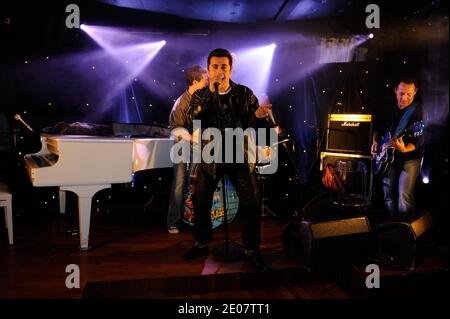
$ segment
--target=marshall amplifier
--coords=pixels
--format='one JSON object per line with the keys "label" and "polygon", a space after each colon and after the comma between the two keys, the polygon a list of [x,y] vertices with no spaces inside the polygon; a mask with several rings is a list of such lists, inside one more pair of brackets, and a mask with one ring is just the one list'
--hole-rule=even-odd
{"label": "marshall amplifier", "polygon": [[366,114],[329,114],[328,119],[327,137],[326,150],[334,152],[357,153],[369,154],[370,150],[372,135],[372,115]]}

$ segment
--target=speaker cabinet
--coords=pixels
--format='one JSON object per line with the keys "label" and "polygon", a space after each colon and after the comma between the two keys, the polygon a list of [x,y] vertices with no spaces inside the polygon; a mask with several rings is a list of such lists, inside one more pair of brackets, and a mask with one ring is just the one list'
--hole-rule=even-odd
{"label": "speaker cabinet", "polygon": [[364,259],[367,257],[367,250],[370,231],[370,227],[368,219],[364,216],[341,219],[321,221],[311,221],[303,220],[296,224],[290,225],[285,231],[283,235],[284,249],[290,253],[294,253],[301,265],[310,270],[328,270],[339,267],[344,264],[351,264],[361,258]]}
{"label": "speaker cabinet", "polygon": [[427,213],[415,218],[408,222],[389,222],[380,224],[375,227],[374,232],[376,254],[376,258],[378,262],[395,267],[411,270],[415,268],[417,260],[417,249],[420,244],[419,240],[428,229],[432,227],[433,223],[431,218],[428,213]]}
{"label": "speaker cabinet", "polygon": [[328,114],[328,121],[327,137],[326,150],[328,151],[337,152],[370,154],[370,150],[372,135],[372,116],[367,114]]}

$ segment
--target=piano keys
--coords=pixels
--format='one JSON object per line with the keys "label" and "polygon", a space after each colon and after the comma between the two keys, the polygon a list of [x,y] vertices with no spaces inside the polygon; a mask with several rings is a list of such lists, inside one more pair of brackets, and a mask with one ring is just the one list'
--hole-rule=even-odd
{"label": "piano keys", "polygon": [[110,187],[116,183],[127,183],[131,181],[133,173],[143,170],[161,168],[169,168],[173,165],[170,159],[170,150],[174,141],[168,138],[136,138],[114,137],[78,136],[70,135],[41,135],[42,148],[38,153],[24,155],[25,166],[30,179],[34,187],[59,186],[60,190],[73,191],[78,197],[80,240],[80,250],[89,250],[89,235],[92,197],[99,191]]}

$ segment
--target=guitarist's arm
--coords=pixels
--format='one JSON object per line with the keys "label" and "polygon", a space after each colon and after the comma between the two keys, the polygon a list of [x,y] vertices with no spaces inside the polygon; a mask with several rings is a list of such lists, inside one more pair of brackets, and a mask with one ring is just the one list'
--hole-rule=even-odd
{"label": "guitarist's arm", "polygon": [[414,151],[416,148],[416,146],[412,143],[407,143],[406,146],[402,138],[394,139],[396,138],[390,140],[393,148],[402,153],[405,153]]}

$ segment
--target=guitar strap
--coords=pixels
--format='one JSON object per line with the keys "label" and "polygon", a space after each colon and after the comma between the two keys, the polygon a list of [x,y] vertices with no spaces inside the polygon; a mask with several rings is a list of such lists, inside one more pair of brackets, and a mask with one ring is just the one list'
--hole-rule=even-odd
{"label": "guitar strap", "polygon": [[394,135],[392,136],[398,136],[406,127],[411,117],[417,106],[417,103],[414,103],[409,107],[407,109],[400,120],[394,132]]}

